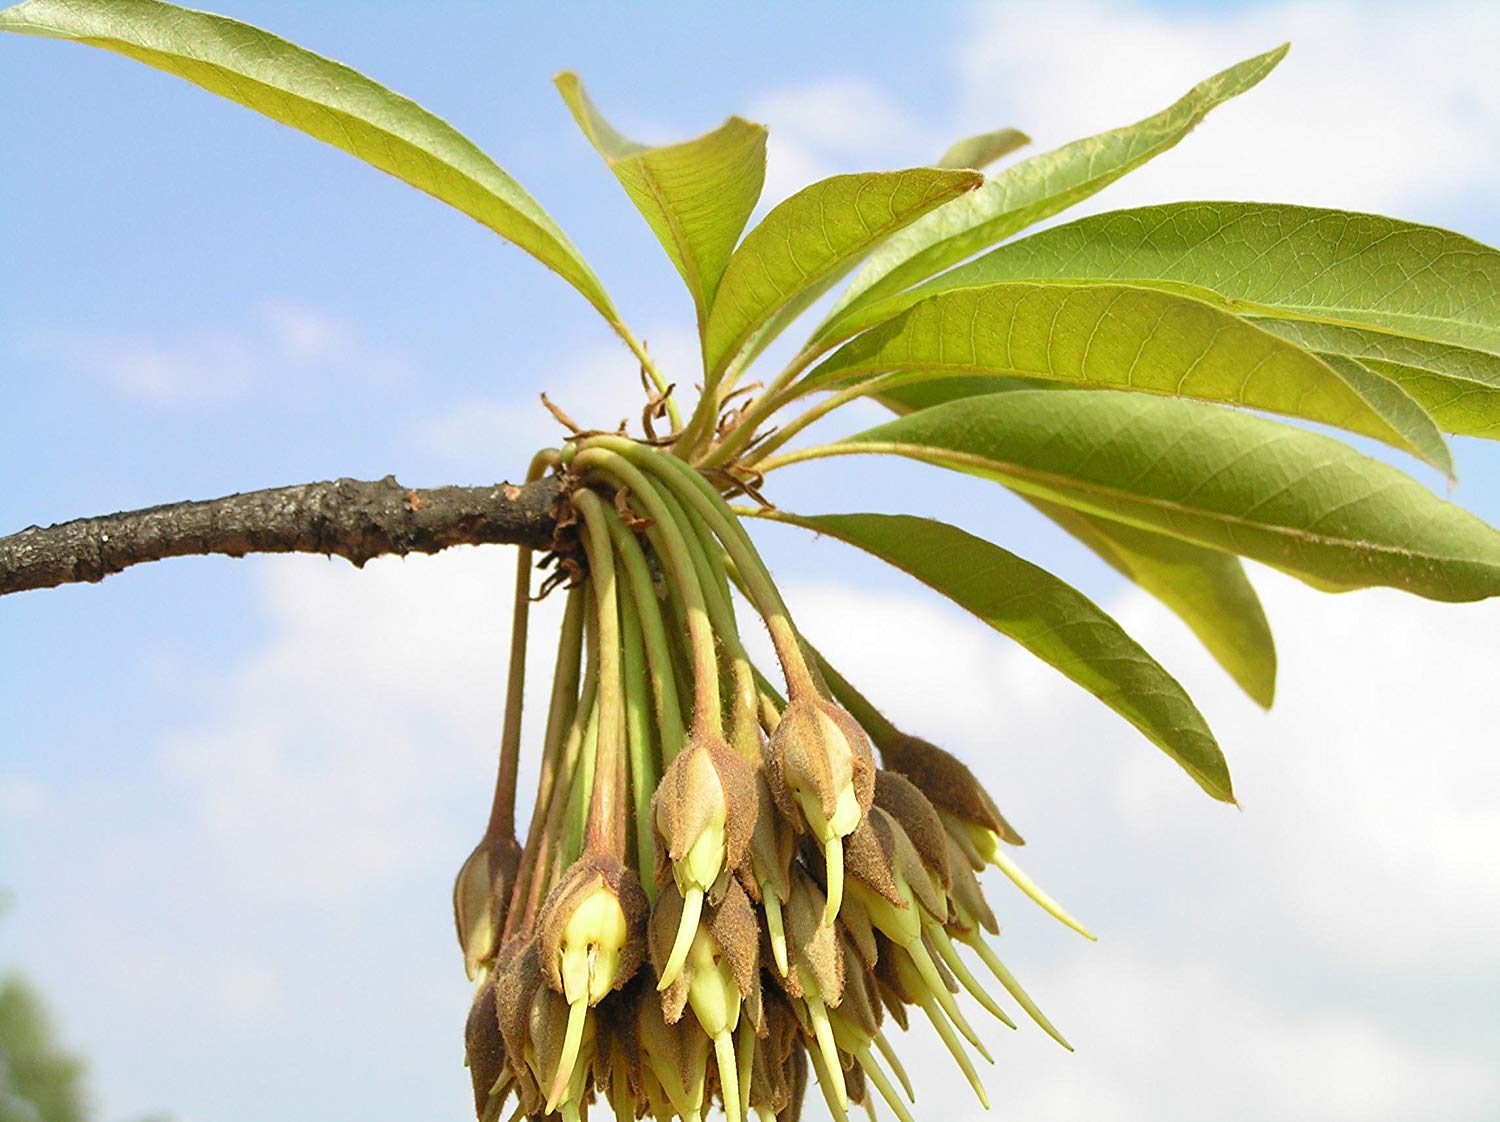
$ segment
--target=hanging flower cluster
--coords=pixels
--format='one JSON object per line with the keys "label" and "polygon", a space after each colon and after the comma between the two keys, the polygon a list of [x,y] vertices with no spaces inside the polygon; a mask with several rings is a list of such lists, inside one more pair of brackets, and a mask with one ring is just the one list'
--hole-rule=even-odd
{"label": "hanging flower cluster", "polygon": [[[568,491],[556,555],[572,578],[559,641],[537,796],[524,848],[514,838],[512,813],[531,571],[530,553],[521,556],[501,775],[489,830],[457,877],[454,908],[467,971],[478,986],[465,1035],[478,1116],[498,1120],[513,1098],[513,1116],[578,1118],[601,1095],[620,1118],[700,1119],[715,1101],[734,1122],[749,1112],[795,1119],[812,1075],[836,1119],[875,1092],[906,1122],[913,1088],[882,1026],[887,1015],[904,1030],[913,1006],[930,1020],[982,1102],[987,1099],[968,1051],[990,1057],[954,997],[961,988],[999,1021],[1015,1026],[958,953],[966,945],[1039,1026],[1068,1046],[986,942],[999,929],[975,874],[994,864],[1043,908],[1087,935],[1016,866],[1003,847],[1022,843],[968,769],[950,754],[894,728],[803,640],[739,520],[705,476],[671,454],[619,436],[587,435],[533,465],[563,473]],[[736,586],[765,623],[779,664],[780,691],[750,660],[741,639],[730,594]]]}

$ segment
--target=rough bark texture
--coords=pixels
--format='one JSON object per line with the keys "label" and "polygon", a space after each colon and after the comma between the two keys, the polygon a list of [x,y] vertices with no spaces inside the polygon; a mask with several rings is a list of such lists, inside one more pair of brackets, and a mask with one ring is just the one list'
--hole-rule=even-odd
{"label": "rough bark texture", "polygon": [[554,508],[564,488],[556,476],[519,486],[405,488],[391,475],[378,482],[341,479],[232,495],[214,500],[179,503],[23,530],[0,540],[0,595],[76,582],[95,582],[135,564],[186,555],[302,552],[341,556],[358,566],[382,554],[433,553],[458,544],[505,543],[544,548],[550,544],[558,516]]}

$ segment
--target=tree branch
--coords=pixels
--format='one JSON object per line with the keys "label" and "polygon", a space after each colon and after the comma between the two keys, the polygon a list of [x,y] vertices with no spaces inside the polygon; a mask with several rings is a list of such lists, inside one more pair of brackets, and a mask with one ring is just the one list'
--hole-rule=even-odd
{"label": "tree branch", "polygon": [[0,540],[0,595],[76,582],[94,582],[136,564],[187,555],[305,552],[342,556],[358,566],[382,554],[432,553],[460,544],[505,543],[547,548],[556,523],[554,505],[563,492],[560,479],[550,477],[520,486],[404,488],[389,476],[373,482],[344,479],[232,495],[214,500],[179,503],[23,530]]}

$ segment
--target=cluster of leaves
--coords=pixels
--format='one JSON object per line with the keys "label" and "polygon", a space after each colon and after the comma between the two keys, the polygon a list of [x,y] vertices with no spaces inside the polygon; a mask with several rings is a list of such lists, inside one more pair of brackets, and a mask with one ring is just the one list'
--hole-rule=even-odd
{"label": "cluster of leaves", "polygon": [[[1212,108],[1258,84],[1285,54],[1281,47],[1209,77],[1157,115],[1013,164],[986,180],[977,170],[1026,141],[1010,129],[958,143],[930,167],[834,176],[791,195],[746,232],[762,191],[766,130],[737,118],[690,142],[653,148],[627,140],[607,122],[572,74],[557,79],[568,107],[662,244],[692,296],[702,343],[702,371],[671,371],[675,385],[701,380],[702,396],[680,416],[676,394],[661,401],[678,457],[749,489],[771,470],[816,456],[892,454],[995,480],[1016,492],[1183,618],[1251,698],[1271,703],[1276,659],[1265,617],[1238,557],[1248,557],[1329,591],[1384,585],[1438,600],[1470,601],[1500,593],[1500,534],[1391,466],[1326,435],[1256,414],[1272,414],[1370,437],[1452,475],[1446,432],[1492,438],[1500,425],[1500,253],[1455,233],[1377,216],[1265,203],[1192,202],[1110,212],[1016,238],[1178,143]],[[668,384],[580,253],[528,192],[452,126],[356,72],[245,24],[150,0],[31,0],[0,14],[0,29],[88,42],[169,72],[337,147],[449,204],[533,255],[596,307],[663,392]],[[1183,766],[1214,798],[1233,799],[1226,763],[1203,718],[1179,684],[1088,598],[996,544],[925,518],[876,514],[796,515],[757,512],[836,537],[876,554],[942,592],[1100,697]],[[803,312],[852,272],[849,284],[788,365],[747,402],[737,392],[752,361]],[[781,451],[810,422],[862,396],[890,406],[897,419],[835,443]]]}

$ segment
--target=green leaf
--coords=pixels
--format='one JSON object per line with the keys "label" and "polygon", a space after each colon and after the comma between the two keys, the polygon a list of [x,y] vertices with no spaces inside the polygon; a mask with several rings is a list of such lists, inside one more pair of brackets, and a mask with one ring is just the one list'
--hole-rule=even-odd
{"label": "green leaf", "polygon": [[1432,415],[1410,394],[1396,382],[1372,369],[1368,363],[1337,354],[1319,354],[1319,358],[1337,372],[1363,398],[1409,441],[1419,457],[1440,470],[1452,481],[1455,477],[1455,471],[1449,447]]}
{"label": "green leaf", "polygon": [[1110,212],[1049,229],[997,249],[881,307],[884,315],[936,291],[1020,280],[1107,281],[1168,287],[1220,302],[1239,313],[1353,327],[1440,344],[1500,354],[1500,252],[1459,234],[1375,215],[1275,204],[1197,201]]}
{"label": "green leaf", "polygon": [[1026,494],[1213,548],[1241,554],[1325,587],[1389,586],[1440,601],[1470,601],[1500,593],[1500,533],[1465,510],[1442,500],[1401,472],[1327,437],[1244,413],[1181,399],[1085,390],[1059,392],[1019,390],[936,405],[869,430],[843,442],[782,456],[780,462],[849,452],[893,453],[998,480]]}
{"label": "green leaf", "polygon": [[1262,605],[1238,557],[1030,496],[1020,496],[1177,615],[1246,694],[1266,709],[1273,703],[1277,663],[1273,638]]}
{"label": "green leaf", "polygon": [[565,72],[553,79],[582,131],[616,176],[661,243],[693,296],[701,328],[720,278],[760,196],[765,174],[766,128],[732,116],[722,126],[692,141],[654,148],[624,138],[599,112],[575,73]]}
{"label": "green leaf", "polygon": [[862,514],[799,516],[777,512],[767,516],[840,539],[869,552],[924,582],[1041,658],[1115,710],[1178,763],[1210,796],[1233,803],[1228,766],[1204,719],[1178,682],[1111,618],[1085,596],[1050,573],[993,544],[945,523],[906,515]]}
{"label": "green leaf", "polygon": [[1004,128],[963,139],[950,146],[934,166],[942,168],[956,168],[981,169],[1008,154],[1030,143],[1031,139],[1028,135],[1014,128]]}
{"label": "green leaf", "polygon": [[[711,308],[705,335],[705,360],[710,379],[716,378],[736,355],[775,315],[787,322],[819,296],[834,279],[892,233],[982,182],[982,176],[972,171],[917,168],[903,171],[838,175],[806,187],[772,209],[745,238],[728,263]],[[764,346],[764,335],[755,341]]]}
{"label": "green leaf", "polygon": [[1500,357],[1480,351],[1361,329],[1302,321],[1252,317],[1259,325],[1322,355],[1344,355],[1399,386],[1430,413],[1442,431],[1495,439],[1500,437]]}
{"label": "green leaf", "polygon": [[[1269,709],[1274,697],[1276,656],[1273,639],[1260,602],[1238,559],[1229,554],[1019,493],[1022,498],[1179,616],[1218,662],[1253,700]],[[871,396],[899,414],[985,393],[1033,389],[1064,391],[1069,388],[1059,383],[986,376],[935,379],[895,386]]]}
{"label": "green leaf", "polygon": [[898,382],[881,387],[868,396],[900,415],[960,399],[1024,389],[1063,391],[1070,388],[1065,383],[985,375],[975,376],[947,377]]}
{"label": "green leaf", "polygon": [[115,52],[183,79],[341,149],[458,209],[512,242],[564,277],[612,323],[619,318],[600,282],[571,243],[535,200],[474,144],[430,112],[354,71],[248,24],[151,0],[31,0],[0,12],[0,30],[80,42]]}
{"label": "green leaf", "polygon": [[804,387],[811,389],[893,373],[908,373],[917,378],[987,375],[1057,380],[1073,384],[1189,397],[1300,417],[1368,435],[1418,455],[1451,474],[1451,461],[1440,433],[1419,406],[1389,383],[1360,370],[1355,376],[1377,384],[1352,386],[1343,370],[1219,307],[1166,291],[1115,284],[1073,285],[1010,283],[940,292],[848,343],[805,377]]}
{"label": "green leaf", "polygon": [[946,207],[892,239],[868,260],[812,339],[831,342],[854,334],[842,321],[853,311],[911,286],[1088,197],[1182,140],[1214,107],[1258,84],[1280,61],[1289,47],[1285,46],[1248,59],[1198,84],[1176,103],[1156,115],[1028,159],[997,175],[971,196]]}

